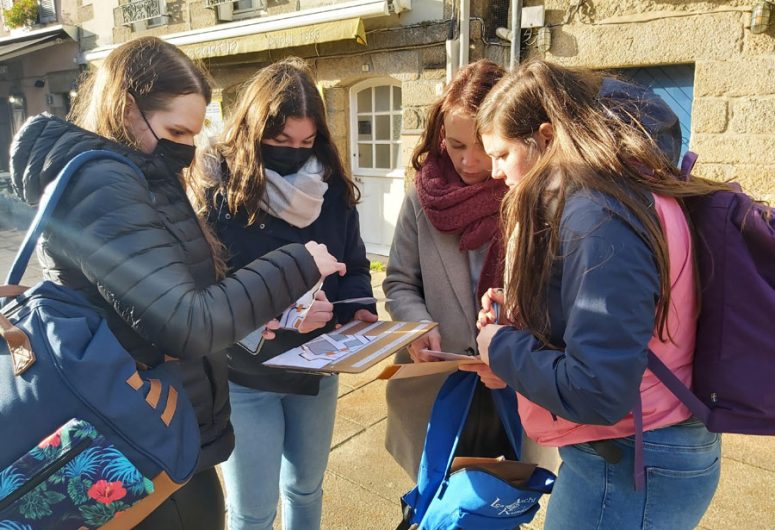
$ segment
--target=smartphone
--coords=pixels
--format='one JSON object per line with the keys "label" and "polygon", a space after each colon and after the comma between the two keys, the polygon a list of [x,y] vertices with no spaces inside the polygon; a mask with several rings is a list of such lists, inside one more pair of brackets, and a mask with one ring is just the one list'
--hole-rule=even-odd
{"label": "smartphone", "polygon": [[468,355],[425,349],[422,350],[422,352],[430,355],[440,360],[450,361],[457,360],[467,360],[476,359],[476,357]]}
{"label": "smartphone", "polygon": [[265,325],[260,327],[239,341],[237,344],[253,355],[257,355],[263,345],[264,339],[262,334],[266,327]]}

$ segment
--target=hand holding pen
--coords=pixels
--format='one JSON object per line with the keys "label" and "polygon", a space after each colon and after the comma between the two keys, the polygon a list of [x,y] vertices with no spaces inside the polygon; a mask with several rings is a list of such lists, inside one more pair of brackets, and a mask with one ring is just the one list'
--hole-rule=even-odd
{"label": "hand holding pen", "polygon": [[502,288],[489,288],[482,297],[481,302],[482,308],[479,313],[477,321],[477,328],[480,330],[489,324],[502,324],[502,308],[505,301],[504,293]]}

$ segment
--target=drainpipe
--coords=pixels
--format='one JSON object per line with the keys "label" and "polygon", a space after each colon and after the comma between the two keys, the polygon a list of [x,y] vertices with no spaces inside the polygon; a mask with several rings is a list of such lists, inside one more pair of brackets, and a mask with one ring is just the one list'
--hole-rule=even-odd
{"label": "drainpipe", "polygon": [[449,22],[448,33],[445,43],[446,55],[446,82],[450,83],[457,69],[459,62],[459,38],[455,39],[455,32],[458,22],[458,18],[453,15]]}
{"label": "drainpipe", "polygon": [[461,68],[467,65],[469,61],[470,33],[470,0],[460,0],[460,31],[459,38],[460,44],[459,61],[459,65]]}
{"label": "drainpipe", "polygon": [[518,66],[520,61],[521,45],[521,28],[522,0],[512,0],[511,5],[511,38],[510,59],[509,70],[514,71]]}

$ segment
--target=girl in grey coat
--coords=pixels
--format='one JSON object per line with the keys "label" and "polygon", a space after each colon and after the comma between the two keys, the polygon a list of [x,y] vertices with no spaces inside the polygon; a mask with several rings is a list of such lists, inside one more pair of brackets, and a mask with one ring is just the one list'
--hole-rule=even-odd
{"label": "girl in grey coat", "polygon": [[[501,200],[507,188],[491,178],[491,163],[475,133],[475,118],[479,105],[492,87],[505,73],[491,61],[481,60],[461,69],[429,113],[428,124],[413,157],[413,165],[417,171],[416,186],[409,191],[399,215],[383,288],[388,299],[387,309],[394,320],[431,320],[440,323],[437,328],[397,355],[397,363],[434,361],[434,357],[423,350],[438,350],[476,355],[476,319],[481,297],[486,288],[502,286],[502,255],[498,224]],[[446,374],[387,381],[388,418],[386,448],[412,478],[416,479],[431,409]],[[508,453],[508,447],[484,385],[471,406],[478,412],[469,416],[458,451]],[[523,460],[536,461],[535,444],[525,444],[523,450]],[[551,449],[548,460],[542,457],[541,465],[552,469],[557,465]]]}

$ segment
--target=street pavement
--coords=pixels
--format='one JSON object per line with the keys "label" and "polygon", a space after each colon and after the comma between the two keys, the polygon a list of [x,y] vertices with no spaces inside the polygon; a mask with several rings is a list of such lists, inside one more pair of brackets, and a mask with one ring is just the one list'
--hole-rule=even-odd
{"label": "street pavement", "polygon": [[[400,496],[413,486],[411,481],[383,448],[386,423],[385,382],[375,379],[383,367],[392,362],[388,359],[362,374],[340,376],[339,396],[336,421],[329,462],[324,482],[324,506],[322,526],[323,530],[393,530],[400,521]],[[721,482],[713,502],[698,528],[706,530],[775,530],[775,437],[760,437],[724,434]],[[0,274],[6,274],[24,234],[18,231],[0,229]],[[34,257],[23,284],[30,285],[40,278],[40,269]],[[382,297],[381,284],[384,273],[374,272],[371,280],[377,297]],[[542,528],[542,513],[526,528],[533,530]],[[388,318],[383,306],[379,307],[381,318]],[[280,528],[278,520],[274,528]]]}

